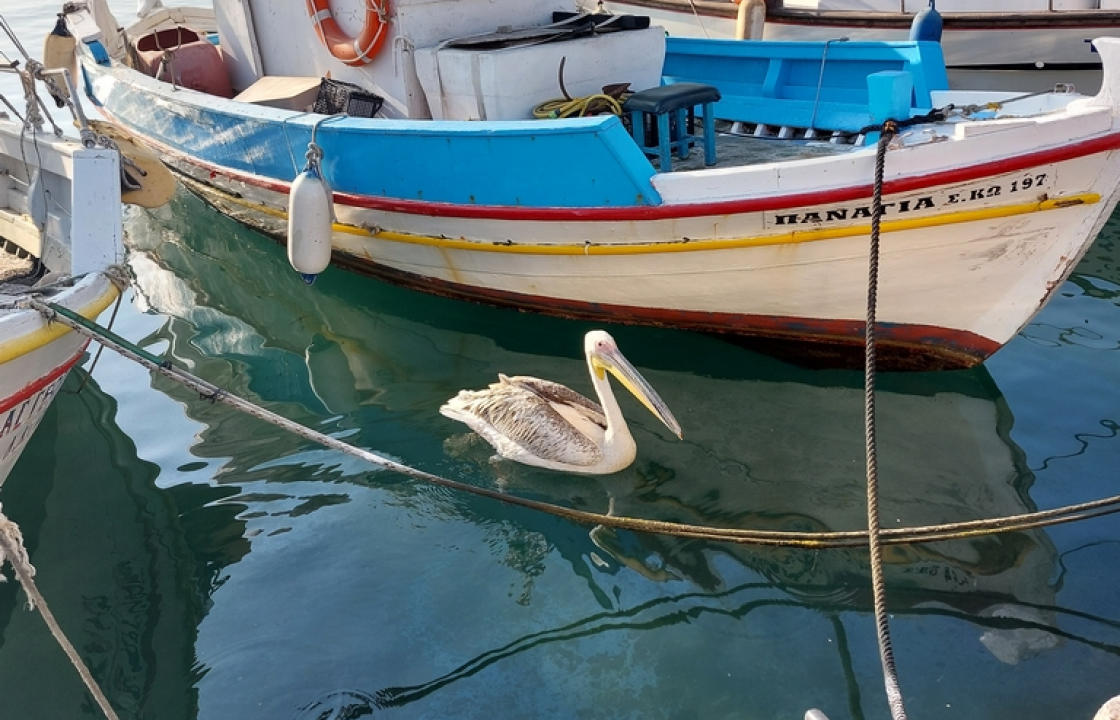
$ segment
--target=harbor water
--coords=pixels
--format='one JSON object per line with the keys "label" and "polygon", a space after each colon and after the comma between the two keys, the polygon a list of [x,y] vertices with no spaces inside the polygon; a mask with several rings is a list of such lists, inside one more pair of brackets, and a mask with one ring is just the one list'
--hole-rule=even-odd
{"label": "harbor water", "polygon": [[[114,354],[91,350],[80,371],[71,375],[0,494],[5,514],[19,523],[50,607],[122,718],[341,720],[345,718],[715,718],[797,720],[812,706],[836,720],[888,719],[876,640],[866,550],[754,547],[593,527],[424,484],[332,452],[186,390]],[[436,298],[332,268],[309,287],[290,269],[281,246],[227,219],[182,189],[163,209],[125,211],[133,286],[100,321],[154,354],[294,421],[412,466],[479,486],[590,511],[717,526],[782,530],[855,530],[866,524],[862,371],[811,369],[750,351],[722,338],[655,328],[606,327],[662,396],[684,428],[679,441],[629,396],[620,399],[638,445],[637,461],[624,472],[602,477],[568,476],[493,459],[489,446],[437,411],[459,389],[484,387],[500,373],[544,376],[590,394],[581,341],[588,324]],[[901,527],[1018,514],[1120,493],[1120,226],[1115,216],[1049,305],[1005,348],[973,371],[883,374],[878,380],[879,472],[884,526]],[[1052,527],[885,549],[893,648],[910,717],[973,720],[1085,718],[1120,690],[1120,516],[1106,516]],[[99,711],[15,582],[0,585],[0,718],[98,718]],[[38,0],[8,0],[1,11],[32,52],[38,52],[57,11]],[[131,20],[135,2],[111,2],[122,24]]]}

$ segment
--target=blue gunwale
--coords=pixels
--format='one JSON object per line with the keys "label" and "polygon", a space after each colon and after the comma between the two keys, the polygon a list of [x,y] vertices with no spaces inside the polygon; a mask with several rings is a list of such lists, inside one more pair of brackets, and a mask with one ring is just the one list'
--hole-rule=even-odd
{"label": "blue gunwale", "polygon": [[[616,116],[551,120],[471,121],[338,118],[236,102],[170,86],[126,67],[99,61],[88,46],[83,66],[88,94],[116,120],[138,135],[203,164],[287,184],[304,167],[306,150],[317,122],[316,142],[322,149],[324,175],[334,191],[359,197],[468,206],[527,208],[654,208],[663,202],[652,181],[657,172]],[[943,59],[936,43],[784,43],[668,38],[663,82],[688,80],[716,85],[724,98],[717,105],[717,117],[776,125],[831,127],[851,131],[870,122],[867,74],[884,70],[905,71],[915,78],[911,112],[928,110],[929,90],[945,86]]]}
{"label": "blue gunwale", "polygon": [[[660,204],[661,199],[651,182],[655,170],[616,116],[600,116],[559,120],[487,121],[456,122],[452,121],[342,118],[319,124],[315,142],[324,150],[323,170],[333,190],[365,196],[471,205],[543,207],[624,207]],[[97,102],[135,133],[212,165],[290,183],[302,168],[313,126],[324,116],[234,102],[183,89],[175,90],[126,67],[84,66]]]}

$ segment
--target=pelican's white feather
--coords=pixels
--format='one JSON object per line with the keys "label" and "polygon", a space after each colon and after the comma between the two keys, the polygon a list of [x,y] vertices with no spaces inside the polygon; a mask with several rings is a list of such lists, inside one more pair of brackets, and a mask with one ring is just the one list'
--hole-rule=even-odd
{"label": "pelican's white feather", "polygon": [[604,371],[612,372],[656,415],[679,436],[680,427],[656,393],[619,352],[612,338],[604,331],[590,331],[585,338],[585,351],[590,375],[601,405],[561,384],[533,377],[499,375],[499,381],[482,391],[463,390],[440,407],[441,414],[464,423],[491,444],[501,456],[530,465],[573,472],[603,474],[623,469],[634,460],[636,448]]}

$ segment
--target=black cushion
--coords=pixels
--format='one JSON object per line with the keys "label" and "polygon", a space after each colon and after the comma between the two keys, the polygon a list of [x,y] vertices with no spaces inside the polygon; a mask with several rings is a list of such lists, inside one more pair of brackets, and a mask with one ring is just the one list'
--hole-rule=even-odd
{"label": "black cushion", "polygon": [[716,87],[704,84],[683,82],[658,87],[637,92],[630,96],[623,104],[623,110],[628,112],[637,111],[659,114],[686,107],[717,101],[721,98],[719,91]]}

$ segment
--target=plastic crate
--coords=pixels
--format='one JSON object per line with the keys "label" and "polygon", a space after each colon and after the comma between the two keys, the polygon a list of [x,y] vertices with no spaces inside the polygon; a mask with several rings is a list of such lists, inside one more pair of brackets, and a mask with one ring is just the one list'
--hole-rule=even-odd
{"label": "plastic crate", "polygon": [[327,78],[322,78],[313,108],[314,113],[333,115],[343,113],[353,117],[372,118],[379,111],[383,103],[383,98],[354,84]]}

